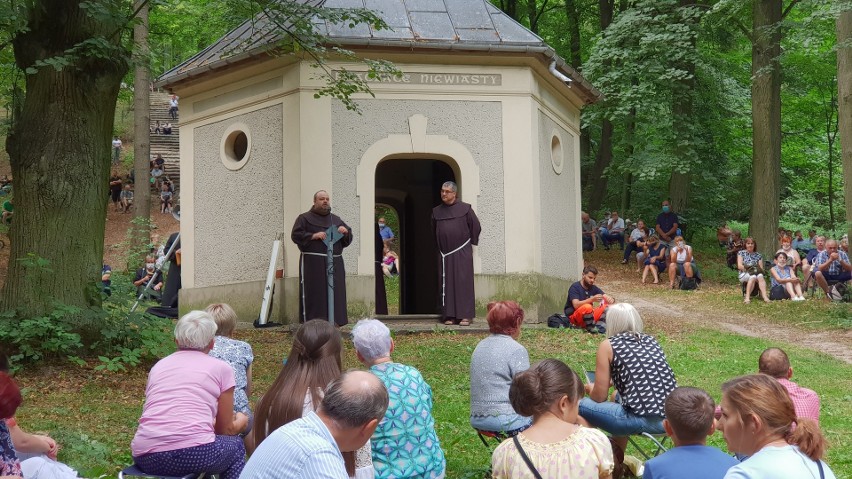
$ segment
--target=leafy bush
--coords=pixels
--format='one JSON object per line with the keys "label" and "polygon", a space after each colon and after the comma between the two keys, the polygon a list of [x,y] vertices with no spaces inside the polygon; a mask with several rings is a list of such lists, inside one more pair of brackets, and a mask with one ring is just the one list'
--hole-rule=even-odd
{"label": "leafy bush", "polygon": [[[175,351],[172,336],[173,325],[171,321],[144,313],[144,307],[131,313],[132,302],[135,298],[135,289],[127,275],[112,274],[112,295],[105,299],[101,307],[81,308],[57,303],[49,313],[36,317],[20,317],[15,310],[0,313],[0,342],[14,363],[34,363],[54,359],[67,359],[80,365],[86,364],[86,359],[96,358],[102,363],[95,368],[116,371],[150,363]],[[40,258],[31,258],[31,262],[38,263],[40,268],[49,269],[49,262]]]}

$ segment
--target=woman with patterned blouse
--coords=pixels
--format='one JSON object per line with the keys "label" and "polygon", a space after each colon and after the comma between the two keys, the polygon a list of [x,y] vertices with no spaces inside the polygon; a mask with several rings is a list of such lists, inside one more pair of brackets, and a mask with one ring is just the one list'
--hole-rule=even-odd
{"label": "woman with patterned blouse", "polygon": [[[676,385],[675,376],[660,346],[652,336],[643,334],[643,322],[637,310],[631,304],[617,303],[607,309],[607,338],[600,345],[597,352],[594,384],[585,384],[587,396],[580,401],[579,412],[582,424],[600,428],[612,434],[614,443],[624,449],[627,443],[627,436],[640,433],[663,434],[664,402]],[[615,402],[607,401],[611,382],[617,393]]]}
{"label": "woman with patterned blouse", "polygon": [[385,416],[376,429],[371,439],[373,464],[377,478],[416,478],[430,479],[443,478],[445,473],[445,458],[436,433],[432,413],[432,389],[416,368],[393,362],[391,356],[394,346],[389,329],[380,321],[373,319],[365,319],[358,322],[352,332],[354,346],[359,360],[385,384],[389,395],[389,405]]}
{"label": "woman with patterned blouse", "polygon": [[756,241],[751,237],[745,238],[745,249],[738,252],[737,262],[737,266],[739,273],[739,281],[745,285],[744,303],[750,304],[751,294],[756,284],[760,292],[764,302],[770,302],[767,292],[767,286],[764,276],[763,259],[761,254],[757,250]]}
{"label": "woman with patterned blouse", "polygon": [[22,397],[19,388],[13,379],[6,373],[0,371],[0,477],[4,478],[9,477],[22,477],[21,467],[14,448],[9,430],[7,427],[5,419],[13,417],[18,407],[22,401]]}
{"label": "woman with patterned blouse", "polygon": [[[598,430],[577,425],[578,405],[584,394],[583,383],[576,373],[561,361],[554,359],[545,359],[527,370],[514,376],[510,390],[510,399],[513,406],[519,413],[534,417],[532,426],[513,438],[504,440],[495,450],[492,457],[492,470],[494,479],[534,479],[533,467],[542,479],[587,479],[610,479],[614,466],[612,449],[608,437]],[[521,451],[530,459],[531,466],[524,461]]]}
{"label": "woman with patterned blouse", "polygon": [[249,397],[251,393],[253,352],[250,344],[232,338],[233,333],[236,328],[237,316],[235,312],[228,304],[218,303],[210,305],[205,309],[213,318],[217,326],[214,347],[208,354],[229,364],[234,372],[236,386],[234,390],[234,411],[246,414],[249,420],[245,430],[240,435],[245,436],[251,429],[253,422],[253,416],[249,406]]}

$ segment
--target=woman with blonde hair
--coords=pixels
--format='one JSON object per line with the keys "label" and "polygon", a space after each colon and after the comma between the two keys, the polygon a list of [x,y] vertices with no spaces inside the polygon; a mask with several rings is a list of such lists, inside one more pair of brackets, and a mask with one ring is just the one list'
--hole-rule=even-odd
{"label": "woman with blonde hair", "polygon": [[729,451],[748,456],[746,460],[728,470],[725,479],[815,478],[834,479],[835,475],[821,459],[825,450],[825,442],[818,425],[811,419],[796,417],[794,405],[787,391],[776,379],[764,374],[756,374],[736,378],[722,385],[721,416],[718,422],[718,429],[722,431]]}
{"label": "woman with blonde hair", "polygon": [[559,479],[564,478],[587,479],[610,479],[614,466],[612,449],[608,437],[598,430],[577,425],[578,405],[584,393],[583,383],[577,374],[561,361],[554,359],[545,359],[527,370],[519,373],[513,378],[509,394],[512,405],[519,414],[533,417],[532,426],[511,439],[506,439],[495,450],[492,457],[492,470],[494,479],[512,478],[517,479]]}
{"label": "woman with blonde hair", "polygon": [[[614,443],[624,449],[629,435],[646,432],[653,434],[665,434],[662,424],[665,400],[677,385],[674,374],[662,349],[654,337],[643,333],[643,321],[637,310],[631,304],[619,303],[609,307],[607,311],[607,339],[601,342],[597,352],[594,384],[585,385],[588,396],[580,401],[579,412],[585,424],[600,428],[612,434]],[[610,384],[619,394],[619,402],[608,401]]]}
{"label": "woman with blonde hair", "polygon": [[686,244],[683,236],[676,236],[674,239],[674,245],[671,249],[670,254],[669,270],[670,288],[674,288],[675,277],[679,275],[683,278],[692,278],[696,276],[694,269],[695,269],[692,246]]}
{"label": "woman with blonde hair", "polygon": [[253,423],[253,416],[249,406],[249,396],[251,395],[253,352],[249,344],[231,337],[236,329],[237,319],[236,313],[228,304],[220,303],[213,303],[204,310],[211,315],[217,326],[213,349],[207,354],[213,357],[227,362],[233,370],[236,384],[234,392],[234,411],[246,414],[249,419],[246,429],[241,433],[245,436],[251,428]]}

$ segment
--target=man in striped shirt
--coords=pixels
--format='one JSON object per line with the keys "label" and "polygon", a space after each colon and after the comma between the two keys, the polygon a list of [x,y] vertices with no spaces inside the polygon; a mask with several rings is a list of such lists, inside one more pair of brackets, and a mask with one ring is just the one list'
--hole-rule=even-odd
{"label": "man in striped shirt", "polygon": [[326,390],[320,408],[277,429],[260,444],[243,469],[240,479],[349,479],[341,452],[355,451],[367,442],[384,416],[388,405],[388,393],[382,382],[373,374],[363,371],[350,371],[330,383]]}

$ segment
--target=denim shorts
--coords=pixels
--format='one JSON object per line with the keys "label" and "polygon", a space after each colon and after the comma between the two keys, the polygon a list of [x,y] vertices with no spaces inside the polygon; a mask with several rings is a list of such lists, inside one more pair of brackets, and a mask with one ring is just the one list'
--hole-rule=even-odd
{"label": "denim shorts", "polygon": [[512,433],[526,429],[532,424],[532,417],[526,417],[515,414],[505,414],[503,415],[479,416],[471,416],[470,419],[471,426],[478,430],[503,433]]}
{"label": "denim shorts", "polygon": [[665,434],[662,424],[663,416],[639,416],[626,411],[622,404],[611,402],[604,402],[598,403],[588,398],[582,398],[579,405],[579,415],[585,419],[590,425],[601,429],[615,436],[625,436],[647,432],[651,434]]}

